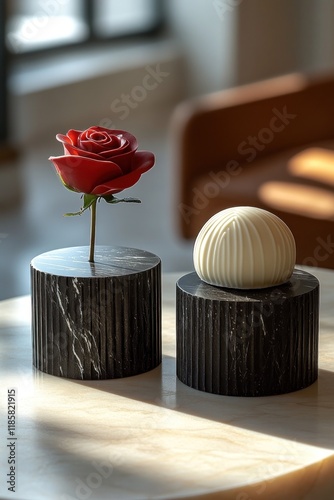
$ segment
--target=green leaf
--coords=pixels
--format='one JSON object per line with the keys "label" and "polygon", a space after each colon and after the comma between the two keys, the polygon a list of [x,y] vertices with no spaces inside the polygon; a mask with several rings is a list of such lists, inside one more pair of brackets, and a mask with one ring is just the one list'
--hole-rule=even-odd
{"label": "green leaf", "polygon": [[84,194],[84,198],[83,196],[84,202],[82,209],[81,207],[82,212],[86,210],[97,200],[98,196],[93,195],[89,194]]}
{"label": "green leaf", "polygon": [[84,212],[81,210],[80,211],[73,213],[65,213],[64,216],[67,217],[80,215]]}
{"label": "green leaf", "polygon": [[80,211],[72,213],[65,213],[64,216],[69,217],[69,216],[73,216],[82,215],[82,213],[86,210],[96,201],[98,197],[94,195],[86,194],[84,194],[83,197],[83,205],[80,210]]}
{"label": "green leaf", "polygon": [[111,203],[112,204],[124,202],[127,203],[141,203],[141,200],[136,198],[127,198],[119,199],[112,195],[108,195],[106,196],[102,196],[102,197],[107,203]]}

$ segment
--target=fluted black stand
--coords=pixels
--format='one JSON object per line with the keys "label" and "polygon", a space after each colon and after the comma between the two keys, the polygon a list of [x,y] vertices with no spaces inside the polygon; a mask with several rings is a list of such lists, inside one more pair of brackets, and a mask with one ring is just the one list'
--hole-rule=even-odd
{"label": "fluted black stand", "polygon": [[286,393],[307,387],[317,379],[318,373],[319,284],[314,276],[301,270],[295,270],[289,282],[283,285],[267,289],[246,291],[221,288],[204,283],[194,272],[179,279],[177,286],[177,376],[184,383],[193,388],[212,393],[237,396],[262,396]]}
{"label": "fluted black stand", "polygon": [[161,261],[156,255],[138,249],[118,247],[97,247],[95,251],[95,263],[88,263],[89,247],[75,247],[47,252],[33,259],[31,263],[33,364],[42,371],[54,375],[76,379],[106,379],[130,376],[145,372],[158,366],[161,361]]}

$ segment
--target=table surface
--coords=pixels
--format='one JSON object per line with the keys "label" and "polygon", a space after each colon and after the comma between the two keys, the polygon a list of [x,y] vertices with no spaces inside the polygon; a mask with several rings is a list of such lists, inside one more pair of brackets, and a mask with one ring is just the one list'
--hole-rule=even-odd
{"label": "table surface", "polygon": [[[306,269],[319,278],[321,284],[320,361],[318,381],[306,389],[285,395],[257,398],[239,398],[201,393],[182,384],[175,376],[175,282],[180,275],[172,274],[163,277],[163,361],[160,367],[148,373],[125,379],[98,381],[77,381],[54,377],[37,371],[31,366],[30,297],[23,297],[0,302],[0,334],[1,374],[0,403],[1,455],[0,498],[13,498],[21,500],[57,499],[130,500],[197,498],[245,500],[258,499],[301,499],[332,500],[334,493],[334,273],[326,270]],[[7,390],[15,387],[17,400],[16,415],[16,494],[8,492],[6,483],[8,470]]]}

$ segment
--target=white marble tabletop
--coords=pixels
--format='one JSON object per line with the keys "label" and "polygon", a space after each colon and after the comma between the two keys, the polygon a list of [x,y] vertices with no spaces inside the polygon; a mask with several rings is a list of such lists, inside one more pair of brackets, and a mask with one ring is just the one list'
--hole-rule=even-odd
{"label": "white marble tabletop", "polygon": [[[1,431],[0,440],[0,498],[24,500],[72,499],[117,500],[179,499],[183,498],[247,500],[282,499],[333,500],[334,493],[334,271],[307,269],[319,278],[321,285],[320,371],[318,381],[307,389],[285,395],[257,398],[241,398],[206,394],[187,387],[175,378],[175,283],[178,275],[164,276],[163,345],[163,361],[161,366],[148,373],[125,379],[101,381],[74,381],[55,377],[35,371],[31,365],[30,297],[23,297],[0,302],[0,345],[1,367],[0,404]],[[7,409],[7,391],[14,389],[16,398],[15,492],[8,491],[7,476],[9,469],[8,459],[13,442],[8,440]]]}

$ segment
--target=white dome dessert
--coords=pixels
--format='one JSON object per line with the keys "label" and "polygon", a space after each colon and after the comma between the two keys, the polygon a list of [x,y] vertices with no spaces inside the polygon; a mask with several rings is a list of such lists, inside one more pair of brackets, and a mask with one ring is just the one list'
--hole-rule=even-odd
{"label": "white dome dessert", "polygon": [[200,231],[195,242],[193,256],[195,269],[199,277],[208,284],[231,288],[248,289],[265,288],[282,284],[291,277],[295,265],[296,251],[295,241],[292,233],[286,224],[277,216],[265,210],[254,207],[234,207],[221,211],[210,218]]}

